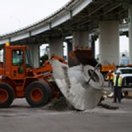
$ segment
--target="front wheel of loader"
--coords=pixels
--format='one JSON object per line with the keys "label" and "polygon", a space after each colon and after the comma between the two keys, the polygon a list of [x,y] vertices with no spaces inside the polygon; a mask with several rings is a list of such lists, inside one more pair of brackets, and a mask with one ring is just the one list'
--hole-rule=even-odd
{"label": "front wheel of loader", "polygon": [[40,107],[46,105],[49,101],[51,97],[51,90],[49,86],[44,82],[39,81],[35,81],[35,82],[30,83],[27,87],[25,91],[25,96],[27,101],[30,105],[32,107]]}
{"label": "front wheel of loader", "polygon": [[10,106],[14,99],[14,92],[12,87],[7,84],[4,83],[0,83],[0,108],[6,108]]}

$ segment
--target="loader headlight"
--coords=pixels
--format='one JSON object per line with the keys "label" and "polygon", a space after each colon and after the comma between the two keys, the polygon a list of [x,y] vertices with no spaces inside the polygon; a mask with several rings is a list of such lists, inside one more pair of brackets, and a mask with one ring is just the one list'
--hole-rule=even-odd
{"label": "loader headlight", "polygon": [[10,43],[8,42],[5,43],[6,46],[10,46]]}

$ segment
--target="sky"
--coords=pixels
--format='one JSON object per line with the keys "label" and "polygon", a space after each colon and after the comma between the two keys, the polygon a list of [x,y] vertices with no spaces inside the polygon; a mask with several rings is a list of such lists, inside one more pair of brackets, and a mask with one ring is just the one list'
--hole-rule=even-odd
{"label": "sky", "polygon": [[61,8],[71,0],[0,0],[0,35],[7,34],[5,33],[10,33],[17,30],[21,29],[28,26],[33,25],[33,24],[38,22],[51,15],[55,12]]}

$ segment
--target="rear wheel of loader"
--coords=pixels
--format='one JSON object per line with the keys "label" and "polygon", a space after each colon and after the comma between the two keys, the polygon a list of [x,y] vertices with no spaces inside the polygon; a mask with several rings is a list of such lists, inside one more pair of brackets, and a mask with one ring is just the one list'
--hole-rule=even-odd
{"label": "rear wheel of loader", "polygon": [[36,82],[33,82],[27,86],[25,93],[25,96],[27,101],[31,106],[32,107],[40,107],[46,105],[49,101],[51,97],[51,90],[49,86],[44,82],[38,81],[34,81]]}
{"label": "rear wheel of loader", "polygon": [[2,83],[0,85],[0,108],[5,108],[10,106],[14,99],[14,92],[12,87],[6,84]]}

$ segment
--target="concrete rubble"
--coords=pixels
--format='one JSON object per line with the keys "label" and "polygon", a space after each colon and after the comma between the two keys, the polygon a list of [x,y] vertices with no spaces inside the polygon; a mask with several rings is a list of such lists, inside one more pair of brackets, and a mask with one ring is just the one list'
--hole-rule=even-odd
{"label": "concrete rubble", "polygon": [[91,109],[97,106],[102,96],[103,92],[103,82],[104,82],[102,74],[97,70],[93,69],[95,68],[89,65],[79,65],[69,68],[67,64],[64,64],[56,60],[52,60],[51,62],[53,69],[53,76],[57,85],[64,96],[69,103],[77,110],[84,110]]}

